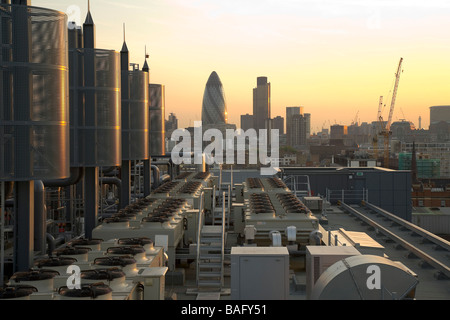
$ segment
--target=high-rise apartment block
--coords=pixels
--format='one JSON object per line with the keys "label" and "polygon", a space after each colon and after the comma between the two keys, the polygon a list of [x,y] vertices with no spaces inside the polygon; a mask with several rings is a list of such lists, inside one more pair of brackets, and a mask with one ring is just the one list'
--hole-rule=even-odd
{"label": "high-rise apartment block", "polygon": [[306,146],[307,140],[311,134],[311,114],[304,114],[304,107],[286,107],[286,125],[287,145],[294,147]]}
{"label": "high-rise apartment block", "polygon": [[254,129],[259,130],[266,128],[266,120],[271,118],[271,85],[268,81],[268,77],[257,77],[257,87],[253,91],[253,105],[254,125]]}

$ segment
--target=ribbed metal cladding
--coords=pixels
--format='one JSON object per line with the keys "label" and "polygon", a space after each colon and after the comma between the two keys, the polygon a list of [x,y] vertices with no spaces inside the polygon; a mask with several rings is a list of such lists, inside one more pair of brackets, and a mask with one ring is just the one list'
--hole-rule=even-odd
{"label": "ribbed metal cladding", "polygon": [[[70,98],[71,160],[71,167],[104,167],[121,165],[121,121],[120,72],[119,55],[116,51],[96,49],[74,49],[69,52],[70,68]],[[87,76],[90,80],[86,81]]]}
{"label": "ribbed metal cladding", "polygon": [[150,114],[150,156],[158,156],[165,155],[165,86],[158,84],[149,84],[150,108],[149,106]]}
{"label": "ribbed metal cladding", "polygon": [[[122,160],[129,161],[145,160],[149,159],[149,121],[148,98],[148,93],[149,73],[138,70],[126,71],[122,72],[122,77],[128,77],[128,85],[129,99],[122,99]],[[122,83],[127,83],[127,81],[122,81]]]}
{"label": "ribbed metal cladding", "polygon": [[0,57],[0,181],[26,181],[48,179],[63,179],[70,176],[69,153],[69,114],[67,18],[63,13],[47,9],[25,6],[0,4],[0,42],[1,46]]}

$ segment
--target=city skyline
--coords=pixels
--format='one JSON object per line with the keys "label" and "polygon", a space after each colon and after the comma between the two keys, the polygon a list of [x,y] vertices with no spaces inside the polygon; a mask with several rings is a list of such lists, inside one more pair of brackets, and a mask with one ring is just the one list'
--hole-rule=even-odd
{"label": "city skyline", "polygon": [[[252,94],[255,78],[266,75],[272,84],[272,117],[283,116],[287,106],[304,105],[312,115],[311,132],[321,131],[323,125],[338,124],[349,125],[357,114],[362,123],[376,121],[379,97],[384,96],[386,101],[390,101],[397,62],[402,56],[405,60],[393,121],[405,118],[418,126],[418,118],[422,116],[422,127],[429,128],[429,106],[450,104],[450,92],[446,89],[449,67],[445,63],[450,47],[446,42],[449,37],[450,23],[446,17],[450,7],[442,1],[377,1],[266,1],[255,7],[252,1],[229,2],[203,1],[135,1],[131,4],[119,1],[97,0],[91,2],[91,12],[97,27],[98,46],[119,51],[122,44],[122,27],[126,24],[127,42],[131,56],[130,62],[144,64],[145,45],[149,54],[150,82],[166,85],[166,111],[176,113],[181,127],[187,127],[200,120],[205,79],[214,69],[220,76],[227,94],[229,122],[239,124],[241,115],[252,112]],[[35,0],[31,5],[46,7],[66,12],[70,18],[77,17],[76,11],[67,12],[69,8],[79,7],[79,23],[83,23],[87,10],[87,1]],[[388,109],[383,116],[387,118]]]}

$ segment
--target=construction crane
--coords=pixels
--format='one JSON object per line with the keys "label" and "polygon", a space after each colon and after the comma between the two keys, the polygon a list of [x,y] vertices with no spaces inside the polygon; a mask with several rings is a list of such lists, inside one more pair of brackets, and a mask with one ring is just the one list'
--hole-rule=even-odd
{"label": "construction crane", "polygon": [[358,125],[359,121],[358,122],[359,110],[356,115],[354,120],[352,121],[352,125]]}
{"label": "construction crane", "polygon": [[377,119],[376,124],[377,122],[377,128],[376,126],[374,135],[373,139],[373,143],[374,155],[376,161],[378,161],[379,155],[379,150],[378,139],[384,128],[382,113],[383,105],[383,101],[384,97],[382,96],[381,95],[379,102],[379,107],[377,115]]}
{"label": "construction crane", "polygon": [[393,118],[397,96],[400,79],[402,68],[403,58],[401,58],[396,75],[395,85],[394,88],[393,95],[390,108],[389,117],[386,126],[382,132],[382,134],[384,137],[384,166],[389,169],[390,163],[389,165],[390,157],[390,139],[392,134],[391,129],[390,131]]}

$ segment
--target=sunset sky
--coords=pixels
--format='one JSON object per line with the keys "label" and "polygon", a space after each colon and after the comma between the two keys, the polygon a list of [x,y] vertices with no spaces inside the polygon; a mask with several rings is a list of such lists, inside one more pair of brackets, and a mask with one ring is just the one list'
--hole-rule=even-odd
{"label": "sunset sky", "polygon": [[[303,106],[312,116],[312,133],[335,123],[349,124],[357,117],[362,122],[375,122],[380,96],[384,96],[387,105],[383,115],[387,118],[397,68],[400,58],[404,58],[394,120],[406,119],[418,126],[418,117],[422,116],[422,127],[429,128],[429,106],[450,105],[450,3],[443,0],[227,0],[140,0],[130,1],[108,0],[91,0],[91,12],[97,29],[97,48],[120,50],[123,42],[122,27],[126,24],[127,44],[131,54],[131,61],[143,65],[145,45],[150,55],[151,82],[166,85],[166,118],[171,111],[176,114],[182,127],[193,126],[194,121],[201,120],[201,109],[205,85],[212,71],[217,72],[224,86],[230,122],[240,125],[240,114],[252,113],[253,90],[258,76],[267,76],[272,85],[272,116],[284,116],[286,106]],[[34,0],[31,5],[65,11],[71,19],[83,23],[87,10],[87,0]]]}

